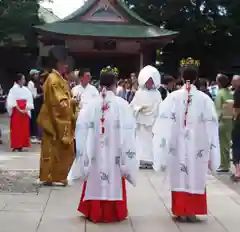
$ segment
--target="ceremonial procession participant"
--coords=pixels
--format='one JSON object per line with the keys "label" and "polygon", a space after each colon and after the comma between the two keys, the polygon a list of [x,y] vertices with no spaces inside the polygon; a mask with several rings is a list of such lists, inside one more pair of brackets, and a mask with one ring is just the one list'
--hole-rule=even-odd
{"label": "ceremonial procession participant", "polygon": [[74,136],[76,120],[75,113],[75,103],[72,99],[71,92],[67,82],[63,77],[67,70],[67,53],[64,47],[53,47],[49,53],[49,60],[53,69],[49,74],[43,86],[44,100],[41,110],[38,117],[38,122],[42,130],[42,138],[40,164],[40,181],[43,181],[47,185],[52,185],[54,181],[67,186],[67,176],[74,158]]}
{"label": "ceremonial procession participant", "polygon": [[154,169],[157,171],[165,171],[169,174],[170,180],[170,185],[172,193],[172,212],[178,221],[184,221],[193,222],[198,220],[196,215],[207,215],[206,185],[206,179],[208,167],[215,173],[220,163],[220,155],[218,131],[218,118],[213,101],[204,93],[198,90],[194,85],[197,78],[197,67],[200,63],[190,58],[181,62],[183,69],[183,77],[186,83],[181,89],[173,92],[164,100],[159,109],[159,115],[153,128],[154,138],[153,137],[154,163]]}
{"label": "ceremonial procession participant", "polygon": [[137,165],[135,147],[135,128],[136,124],[133,115],[132,110],[127,102],[121,98],[115,95],[116,91],[116,87],[117,77],[116,73],[102,71],[100,77],[100,84],[102,88],[101,96],[96,98],[80,111],[77,122],[76,131],[76,141],[77,157],[79,165],[71,168],[79,169],[71,172],[78,172],[81,179],[85,181],[83,187],[81,199],[78,210],[90,220],[94,222],[105,222],[105,223],[124,220],[128,215],[125,179],[135,186],[136,180]]}
{"label": "ceremonial procession participant", "polygon": [[161,78],[160,74],[156,68],[151,66],[145,66],[140,72],[138,78],[139,89],[136,92],[131,104],[132,109],[133,109],[137,124],[136,135],[136,140],[137,158],[140,162],[140,168],[147,168],[151,169],[153,164],[152,143],[152,127],[154,123],[158,113],[159,104],[160,104],[162,100],[161,95],[158,90],[159,86],[160,88]]}
{"label": "ceremonial procession participant", "polygon": [[89,83],[91,80],[91,73],[89,69],[80,69],[80,70],[78,73],[80,83],[74,87],[73,86],[72,93],[73,97],[77,99],[80,102],[79,109],[83,108],[83,107],[96,97],[99,96],[99,92],[96,87],[92,85]]}
{"label": "ceremonial procession participant", "polygon": [[16,74],[15,78],[15,82],[13,86],[10,90],[8,95],[6,104],[8,112],[10,116],[10,135],[11,147],[13,151],[17,151],[21,152],[24,147],[30,147],[30,124],[31,110],[34,108],[33,103],[33,98],[31,93],[28,88],[24,86],[25,82],[25,78],[23,74]]}

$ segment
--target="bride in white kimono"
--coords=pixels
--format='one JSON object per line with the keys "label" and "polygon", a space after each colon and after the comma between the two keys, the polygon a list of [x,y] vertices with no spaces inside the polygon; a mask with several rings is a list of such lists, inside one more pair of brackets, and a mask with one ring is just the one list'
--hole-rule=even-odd
{"label": "bride in white kimono", "polygon": [[154,169],[157,171],[162,170],[166,170],[169,175],[172,194],[172,212],[178,220],[191,221],[197,220],[196,215],[203,215],[207,214],[206,188],[206,179],[208,167],[215,173],[220,163],[220,155],[218,129],[218,118],[213,101],[204,93],[198,90],[193,84],[197,77],[197,70],[191,67],[187,67],[183,72],[183,78],[188,81],[181,89],[172,93],[164,100],[159,109],[159,116],[153,128],[154,138],[153,137],[154,153]]}
{"label": "bride in white kimono", "polygon": [[128,214],[127,207],[125,179],[135,186],[136,182],[137,165],[135,147],[135,133],[136,125],[132,110],[127,102],[115,95],[117,78],[115,74],[111,72],[102,72],[100,78],[100,84],[103,88],[101,95],[92,101],[81,110],[78,117],[76,128],[76,149],[77,157],[70,172],[68,179],[71,180],[78,177],[85,181],[84,183],[82,195],[78,210],[90,220],[94,222],[105,222],[105,223],[124,220]]}
{"label": "bride in white kimono", "polygon": [[138,78],[139,88],[136,92],[131,104],[132,109],[133,109],[137,124],[136,137],[136,152],[138,161],[140,161],[140,168],[152,168],[153,161],[152,146],[152,127],[157,117],[158,113],[158,109],[160,104],[162,100],[161,95],[158,89],[161,83],[161,78],[160,74],[156,68],[151,66],[145,66],[140,72]]}

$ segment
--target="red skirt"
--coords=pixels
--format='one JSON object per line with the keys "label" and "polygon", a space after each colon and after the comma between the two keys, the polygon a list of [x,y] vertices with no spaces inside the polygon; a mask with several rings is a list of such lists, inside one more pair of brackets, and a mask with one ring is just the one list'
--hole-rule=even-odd
{"label": "red skirt", "polygon": [[183,192],[172,192],[172,211],[173,215],[178,216],[189,216],[202,215],[206,215],[207,213],[207,201],[206,192],[203,194],[194,194]]}
{"label": "red skirt", "polygon": [[128,216],[127,203],[126,188],[125,179],[122,178],[122,192],[123,200],[119,201],[96,200],[91,200],[83,201],[85,194],[85,193],[87,182],[84,182],[82,194],[80,203],[78,209],[78,211],[82,213],[84,215],[90,220],[95,223],[102,222],[107,223],[121,221],[125,219]]}
{"label": "red skirt", "polygon": [[[15,107],[12,109],[12,113],[10,121],[10,125],[11,133],[10,131],[11,144],[11,148],[16,149],[30,146],[30,118],[28,114],[24,114],[20,113]],[[17,104],[18,106],[21,110],[25,110],[26,108],[27,101],[25,100],[17,100]]]}

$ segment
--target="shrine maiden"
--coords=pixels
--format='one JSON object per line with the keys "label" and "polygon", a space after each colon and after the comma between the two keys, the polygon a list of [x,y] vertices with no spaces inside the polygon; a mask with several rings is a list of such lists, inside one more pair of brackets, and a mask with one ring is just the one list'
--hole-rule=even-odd
{"label": "shrine maiden", "polygon": [[159,86],[160,88],[161,78],[160,74],[157,69],[151,66],[145,66],[140,72],[138,78],[139,88],[136,92],[131,104],[132,109],[133,109],[137,124],[136,135],[136,140],[137,158],[140,162],[140,168],[152,168],[153,157],[152,150],[152,127],[155,121],[158,114],[159,103],[160,104],[162,100],[161,95],[158,90]]}
{"label": "shrine maiden", "polygon": [[112,72],[102,72],[100,78],[100,84],[103,89],[101,95],[95,99],[80,111],[77,122],[76,131],[76,140],[77,158],[72,168],[77,170],[71,170],[72,177],[76,177],[73,174],[78,172],[80,178],[85,181],[81,198],[78,210],[90,220],[94,222],[105,222],[105,223],[124,220],[128,216],[125,179],[135,186],[137,166],[135,147],[135,120],[131,109],[129,105],[126,101],[115,95],[117,76]]}
{"label": "shrine maiden", "polygon": [[31,93],[28,88],[24,86],[25,82],[25,78],[23,74],[16,74],[14,86],[10,90],[8,95],[6,104],[8,112],[10,116],[10,132],[11,148],[15,151],[21,151],[25,147],[30,147],[30,123],[31,111],[34,107],[33,104],[33,98]]}
{"label": "shrine maiden", "polygon": [[[218,120],[213,101],[204,93],[200,91],[194,86],[197,76],[197,71],[195,67],[189,66],[184,66],[183,77],[187,83],[179,90],[172,93],[164,100],[159,109],[159,116],[153,128],[154,138],[153,137],[154,151],[154,169],[157,171],[166,169],[169,174],[172,194],[172,212],[178,220],[197,221],[196,215],[203,215],[207,214],[206,188],[206,177],[209,166],[214,173],[220,165],[220,156],[218,130]],[[195,61],[190,61],[191,64]]]}

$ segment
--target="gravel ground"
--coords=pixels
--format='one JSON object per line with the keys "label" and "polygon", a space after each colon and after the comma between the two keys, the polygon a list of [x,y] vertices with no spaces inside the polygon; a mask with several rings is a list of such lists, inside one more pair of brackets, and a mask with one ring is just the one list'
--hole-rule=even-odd
{"label": "gravel ground", "polygon": [[33,171],[25,170],[27,171],[9,170],[0,170],[0,192],[3,193],[30,193],[34,192],[38,193],[38,186],[36,183],[37,178],[38,180],[39,172],[37,171]]}

